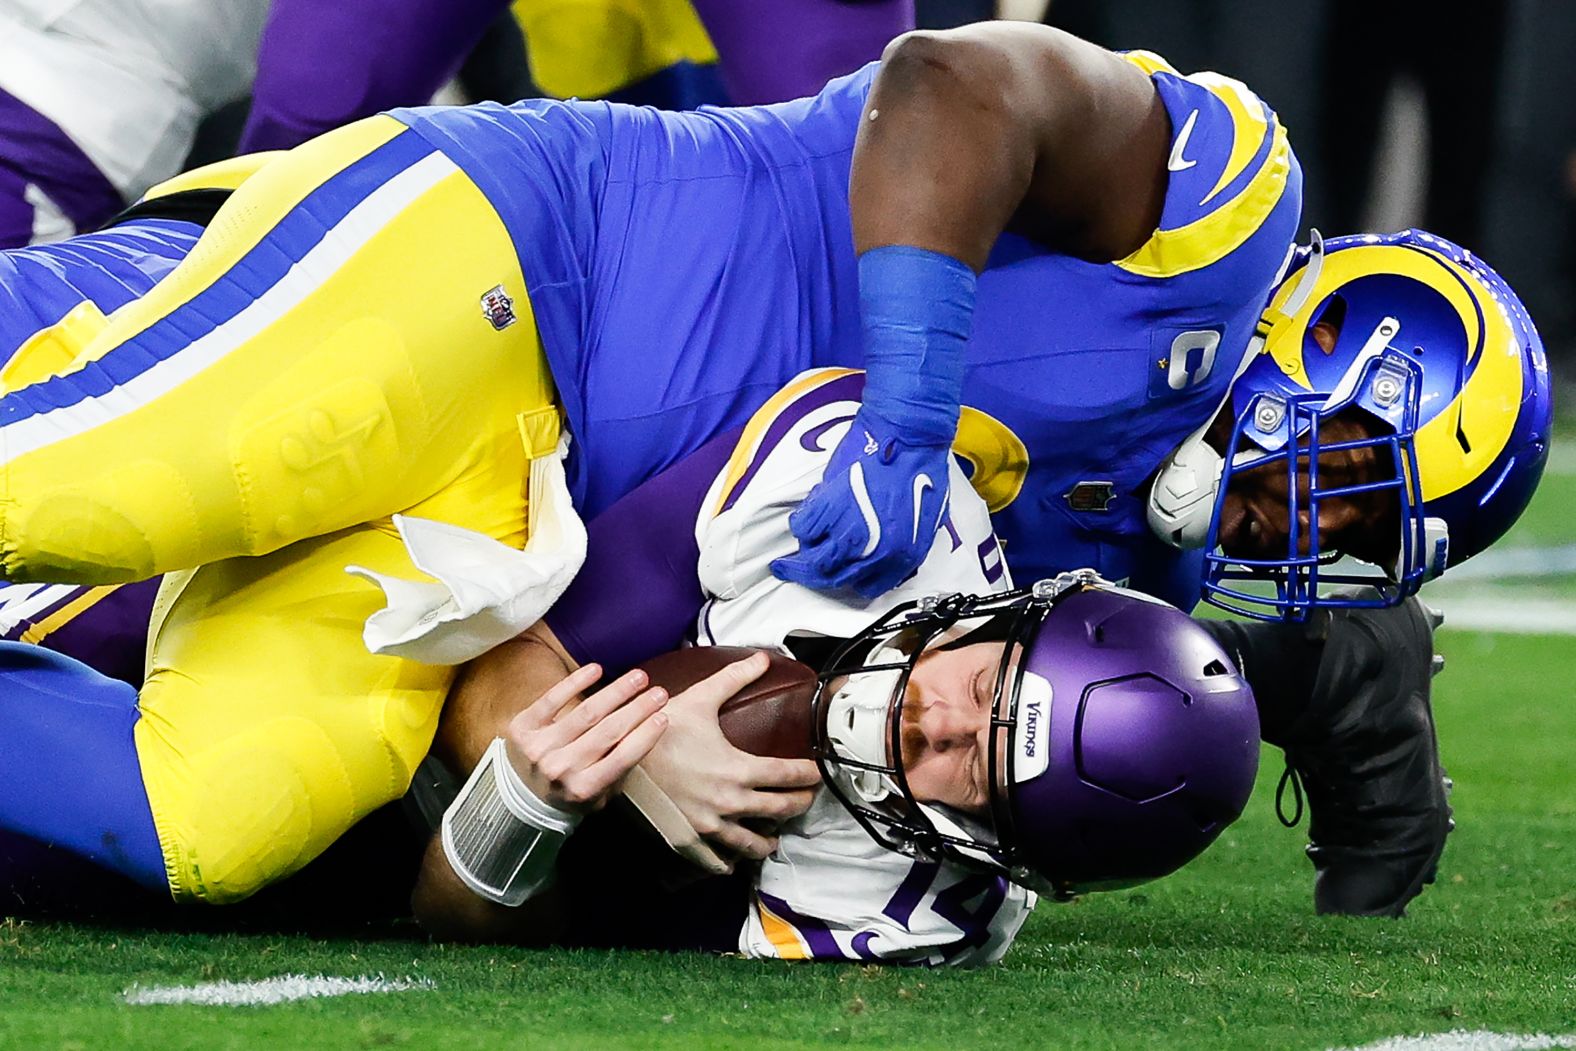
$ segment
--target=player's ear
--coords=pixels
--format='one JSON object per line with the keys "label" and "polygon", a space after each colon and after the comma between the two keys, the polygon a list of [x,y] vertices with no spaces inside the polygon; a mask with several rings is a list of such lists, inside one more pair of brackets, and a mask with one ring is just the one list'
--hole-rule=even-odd
{"label": "player's ear", "polygon": [[1316,343],[1325,354],[1331,354],[1335,347],[1339,332],[1338,326],[1328,321],[1320,320],[1311,327],[1311,333]]}

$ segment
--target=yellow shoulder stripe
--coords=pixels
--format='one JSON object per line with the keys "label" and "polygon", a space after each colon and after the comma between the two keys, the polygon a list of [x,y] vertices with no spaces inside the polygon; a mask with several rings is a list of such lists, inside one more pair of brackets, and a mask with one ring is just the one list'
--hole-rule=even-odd
{"label": "yellow shoulder stripe", "polygon": [[712,512],[713,516],[720,514],[758,453],[760,444],[773,421],[799,397],[832,381],[859,371],[846,368],[822,368],[803,374],[773,395],[749,420],[724,470],[724,481]]}
{"label": "yellow shoulder stripe", "polygon": [[[1257,230],[1281,199],[1290,175],[1292,152],[1284,129],[1276,119],[1266,120],[1262,103],[1242,82],[1211,72],[1191,74],[1184,78],[1207,89],[1226,106],[1233,120],[1234,134],[1230,156],[1214,187],[1200,203],[1207,204],[1239,177],[1261,149],[1266,134],[1272,136],[1270,150],[1261,167],[1233,201],[1188,224],[1171,230],[1158,230],[1136,251],[1115,264],[1139,276],[1165,278],[1207,267],[1234,251]],[[1121,57],[1152,77],[1158,71],[1182,77],[1161,55],[1139,50],[1122,53]]]}
{"label": "yellow shoulder stripe", "polygon": [[1157,72],[1165,72],[1180,76],[1177,70],[1158,54],[1145,50],[1133,50],[1119,53],[1120,57],[1136,66],[1147,75],[1152,75]]}
{"label": "yellow shoulder stripe", "polygon": [[142,196],[141,201],[155,200],[178,192],[203,189],[219,189],[234,190],[269,162],[282,155],[286,151],[265,151],[232,158],[196,168],[155,185]]}
{"label": "yellow shoulder stripe", "polygon": [[1240,194],[1229,203],[1186,225],[1170,230],[1157,230],[1143,246],[1114,264],[1141,277],[1166,278],[1210,266],[1235,250],[1257,231],[1279,202],[1286,189],[1291,169],[1291,149],[1284,129],[1277,120],[1273,125],[1273,141],[1268,157]]}
{"label": "yellow shoulder stripe", "polygon": [[1200,203],[1207,204],[1241,173],[1256,154],[1268,129],[1262,102],[1240,81],[1210,72],[1202,72],[1187,78],[1205,87],[1226,106],[1232,117],[1234,134],[1231,152],[1227,163],[1215,185]]}
{"label": "yellow shoulder stripe", "polygon": [[757,909],[764,933],[775,949],[779,957],[786,960],[799,960],[811,958],[807,947],[792,924],[779,917],[757,898]]}

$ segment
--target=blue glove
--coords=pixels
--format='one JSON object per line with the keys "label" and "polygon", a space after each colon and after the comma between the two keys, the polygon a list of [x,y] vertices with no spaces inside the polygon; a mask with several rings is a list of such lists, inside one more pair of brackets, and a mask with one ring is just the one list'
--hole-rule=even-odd
{"label": "blue glove", "polygon": [[773,561],[772,572],[781,579],[817,589],[850,588],[869,599],[893,589],[918,567],[930,550],[948,502],[950,444],[907,444],[894,426],[863,406],[831,456],[822,480],[789,519],[790,529],[801,544],[797,554]]}
{"label": "blue glove", "polygon": [[862,408],[832,456],[821,480],[790,518],[790,529],[801,544],[797,553],[772,563],[776,577],[818,589],[851,588],[868,598],[892,589],[916,569],[929,551],[946,506],[949,484],[949,456],[959,417],[964,370],[964,353],[975,295],[975,275],[965,263],[941,254],[904,245],[867,250],[859,259],[860,303],[868,366]]}

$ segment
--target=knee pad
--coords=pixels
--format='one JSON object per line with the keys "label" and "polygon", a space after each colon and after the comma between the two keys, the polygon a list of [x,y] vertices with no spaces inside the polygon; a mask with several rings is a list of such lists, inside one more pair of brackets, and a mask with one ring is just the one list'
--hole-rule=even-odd
{"label": "knee pad", "polygon": [[165,748],[142,746],[147,735],[138,734],[145,778],[169,873],[171,892],[176,900],[221,904],[240,900],[303,867],[369,810],[331,738],[317,724],[299,717],[267,722],[240,734],[230,735],[188,761]]}

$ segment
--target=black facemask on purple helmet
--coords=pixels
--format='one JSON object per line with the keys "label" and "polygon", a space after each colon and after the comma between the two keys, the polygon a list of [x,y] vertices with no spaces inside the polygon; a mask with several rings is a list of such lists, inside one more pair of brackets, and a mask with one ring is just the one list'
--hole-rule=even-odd
{"label": "black facemask on purple helmet", "polygon": [[[1061,899],[1086,891],[1126,887],[1168,874],[1201,852],[1241,811],[1249,796],[1258,762],[1258,720],[1250,691],[1229,656],[1189,617],[1164,603],[1108,584],[1086,569],[1005,594],[943,597],[896,607],[842,647],[824,667],[814,702],[815,754],[827,787],[878,842],[901,853],[1006,875],[1017,883]],[[914,797],[903,762],[904,710],[914,669],[935,651],[979,642],[998,645],[985,758],[989,804],[976,814]]]}

